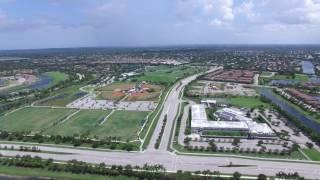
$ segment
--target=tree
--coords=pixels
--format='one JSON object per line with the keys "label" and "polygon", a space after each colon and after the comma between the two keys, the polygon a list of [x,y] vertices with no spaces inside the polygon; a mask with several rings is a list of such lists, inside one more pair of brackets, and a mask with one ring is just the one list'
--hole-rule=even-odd
{"label": "tree", "polygon": [[306,146],[310,149],[312,149],[314,145],[312,143],[308,142],[306,142]]}
{"label": "tree", "polygon": [[233,139],[232,145],[234,146],[238,146],[238,145],[240,142],[240,138],[237,137]]}
{"label": "tree", "polygon": [[240,173],[236,171],[236,172],[233,173],[233,179],[238,180],[240,179],[242,175],[240,174],[242,173]]}
{"label": "tree", "polygon": [[259,174],[257,178],[257,180],[267,180],[267,176],[263,174]]}
{"label": "tree", "polygon": [[217,145],[212,141],[209,142],[210,148],[210,150],[215,152],[216,150],[217,152]]}

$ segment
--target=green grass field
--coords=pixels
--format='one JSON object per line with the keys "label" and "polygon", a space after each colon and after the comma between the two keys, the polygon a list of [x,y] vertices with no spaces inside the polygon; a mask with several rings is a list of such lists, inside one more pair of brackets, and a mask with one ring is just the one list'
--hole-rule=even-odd
{"label": "green grass field", "polygon": [[171,67],[165,68],[160,67],[159,69],[155,69],[152,71],[146,72],[142,75],[134,77],[133,80],[140,81],[146,81],[154,83],[161,83],[166,84],[175,82],[176,80],[185,76],[193,74],[197,72],[197,70],[195,67],[187,66],[177,66],[179,67],[175,67],[169,68]]}
{"label": "green grass field", "polygon": [[80,85],[73,85],[69,87],[61,89],[54,93],[54,95],[37,103],[38,105],[51,106],[65,106],[69,103],[85,95],[86,93],[80,91],[79,88],[83,86],[83,84],[78,84]]}
{"label": "green grass field", "polygon": [[125,111],[115,111],[107,120],[105,123],[93,130],[90,134],[92,135],[96,135],[101,138],[110,136],[114,136],[121,137],[123,141],[124,140],[133,140],[137,138],[137,133],[140,129],[141,124],[149,112],[126,111]]}
{"label": "green grass field", "polygon": [[25,131],[38,132],[44,129],[45,128],[50,127],[55,121],[59,121],[63,119],[73,112],[75,112],[75,110],[71,109],[61,109],[41,108],[28,107],[16,111],[12,113],[5,116],[0,117],[0,129],[10,131]]}
{"label": "green grass field", "polygon": [[51,128],[44,132],[44,134],[55,135],[68,136],[88,134],[91,130],[98,126],[99,122],[103,120],[110,112],[111,111],[101,110],[81,110],[81,111],[73,116],[69,119],[63,123]]}
{"label": "green grass field", "polygon": [[312,160],[315,161],[320,161],[320,152],[315,149],[305,149],[301,150]]}
{"label": "green grass field", "polygon": [[44,75],[49,76],[51,78],[52,78],[51,86],[58,84],[58,83],[67,79],[68,79],[68,75],[64,73],[60,72],[48,72],[44,73]]}
{"label": "green grass field", "polygon": [[30,168],[26,168],[9,166],[5,166],[1,165],[0,168],[0,174],[2,175],[15,176],[20,176],[19,179],[28,179],[23,177],[29,177],[29,179],[37,179],[33,177],[41,177],[41,179],[49,179],[70,180],[85,180],[89,179],[102,180],[133,180],[137,178],[122,176],[117,176],[113,177],[109,176],[82,174],[76,174],[64,172],[59,172],[49,171],[45,169]]}
{"label": "green grass field", "polygon": [[259,97],[239,96],[234,96],[236,97],[231,97],[227,99],[227,103],[231,104],[232,105],[242,107],[253,108],[261,106],[268,106],[268,104],[261,101]]}
{"label": "green grass field", "polygon": [[289,75],[285,75],[277,74],[276,75],[269,78],[264,77],[260,77],[260,80],[259,80],[261,84],[267,84],[273,80],[292,80],[300,82],[307,82],[309,81],[309,77],[308,76],[304,74],[300,74],[296,73],[294,76]]}
{"label": "green grass field", "polygon": [[264,76],[269,76],[273,73],[272,72],[264,71],[259,75]]}

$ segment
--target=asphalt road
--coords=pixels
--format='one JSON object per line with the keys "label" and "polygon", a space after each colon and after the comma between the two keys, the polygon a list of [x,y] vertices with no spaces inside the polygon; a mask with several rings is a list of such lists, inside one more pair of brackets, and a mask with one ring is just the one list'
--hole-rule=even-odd
{"label": "asphalt road", "polygon": [[[66,161],[74,159],[92,163],[99,163],[103,162],[107,164],[125,165],[129,164],[134,165],[142,165],[146,163],[151,164],[162,164],[168,171],[175,171],[180,169],[193,171],[210,169],[211,171],[217,170],[226,173],[232,173],[236,171],[240,172],[243,174],[251,174],[253,175],[261,173],[268,175],[275,175],[278,171],[293,172],[299,172],[299,174],[311,179],[315,179],[320,177],[320,164],[295,163],[270,161],[254,160],[237,158],[227,157],[213,157],[178,155],[169,152],[155,151],[147,151],[138,153],[122,152],[106,152],[74,149],[40,146],[38,146],[42,151],[66,153],[71,153],[69,154],[56,154],[38,153],[14,151],[7,151],[1,150],[1,154],[6,156],[25,155],[36,155],[45,158],[51,158],[57,160]],[[220,167],[228,165],[231,161],[235,165],[246,165],[246,167]],[[6,144],[9,148],[12,145],[17,147],[20,145]],[[3,147],[5,144],[0,144]]]}
{"label": "asphalt road", "polygon": [[[237,171],[243,174],[253,175],[257,175],[261,173],[268,175],[275,175],[278,171],[293,172],[298,172],[305,177],[309,179],[316,179],[320,178],[320,164],[312,164],[304,162],[285,162],[266,160],[247,159],[236,157],[203,156],[182,155],[178,155],[171,152],[167,151],[167,147],[170,135],[170,131],[173,126],[174,118],[178,110],[179,98],[179,93],[184,88],[182,87],[197,76],[192,76],[181,81],[182,85],[177,84],[169,94],[154,133],[152,137],[151,142],[146,151],[142,152],[108,152],[89,150],[82,150],[70,148],[54,147],[50,147],[42,145],[37,145],[42,151],[53,152],[59,152],[59,154],[49,153],[39,153],[15,151],[10,151],[0,150],[1,154],[6,156],[25,155],[36,155],[45,158],[51,158],[57,160],[66,161],[74,159],[92,163],[99,163],[103,162],[110,165],[114,164],[119,165],[125,165],[129,164],[134,165],[142,165],[146,163],[151,164],[162,164],[168,171],[185,170],[195,171],[198,170],[205,170],[209,169],[212,171],[217,170],[226,173],[232,173]],[[159,149],[154,149],[154,144],[159,134],[162,125],[163,117],[168,114],[167,122]],[[230,162],[235,165],[243,165],[246,167],[222,167],[230,164]],[[9,144],[0,144],[0,146],[16,146],[17,149],[19,145]]]}

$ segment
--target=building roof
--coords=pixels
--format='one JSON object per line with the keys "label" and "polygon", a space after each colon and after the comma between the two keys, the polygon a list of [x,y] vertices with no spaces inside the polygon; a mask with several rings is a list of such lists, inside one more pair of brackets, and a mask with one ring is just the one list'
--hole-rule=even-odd
{"label": "building roof", "polygon": [[192,116],[191,127],[193,128],[214,129],[220,129],[241,130],[246,130],[253,134],[266,134],[270,135],[274,134],[273,130],[265,123],[258,123],[253,121],[253,119],[249,118],[244,115],[245,113],[239,110],[231,108],[224,108],[218,111],[218,115],[219,113],[221,117],[225,115],[233,119],[238,120],[236,121],[208,121],[206,114],[205,107],[205,106],[201,104],[202,105],[193,105],[192,108]]}
{"label": "building roof", "polygon": [[246,123],[245,122],[237,121],[238,122],[230,121],[192,121],[191,124],[192,127],[197,128],[206,128],[223,129],[239,129],[248,130],[248,127]]}
{"label": "building roof", "polygon": [[199,105],[192,105],[191,110],[192,108],[192,121],[207,121],[207,117],[205,109],[205,106],[201,104],[197,104]]}
{"label": "building roof", "polygon": [[207,99],[205,100],[201,100],[201,103],[207,103],[212,104],[216,104],[217,101],[212,99]]}
{"label": "building roof", "polygon": [[216,112],[221,113],[232,114],[234,116],[244,116],[245,115],[244,112],[241,111],[233,108],[224,108],[219,110]]}

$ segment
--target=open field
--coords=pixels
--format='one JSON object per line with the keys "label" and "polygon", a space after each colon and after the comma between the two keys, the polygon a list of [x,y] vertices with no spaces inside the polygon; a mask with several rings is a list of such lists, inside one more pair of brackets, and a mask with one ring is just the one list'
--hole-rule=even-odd
{"label": "open field", "polygon": [[154,83],[159,84],[167,84],[175,82],[176,80],[185,76],[193,74],[197,72],[198,71],[197,68],[189,66],[180,66],[176,67],[171,67],[166,68],[160,67],[159,69],[155,69],[152,71],[146,72],[142,75],[134,77],[133,80],[138,81],[145,81]]}
{"label": "open field", "polygon": [[136,83],[128,82],[115,82],[113,83],[103,87],[97,88],[97,91],[113,91],[118,89],[119,90],[128,90],[135,87],[136,85]]}
{"label": "open field", "polygon": [[123,141],[124,140],[133,140],[137,138],[137,132],[139,131],[144,119],[147,115],[150,112],[146,112],[124,111],[115,111],[107,120],[105,123],[98,127],[93,130],[90,134],[92,135],[96,135],[101,138],[102,137],[114,136],[121,137]]}
{"label": "open field", "polygon": [[99,110],[81,110],[81,111],[73,116],[65,122],[54,127],[44,132],[44,134],[56,135],[67,136],[80,135],[87,134],[94,128],[98,126],[99,122],[101,122],[110,112],[111,111]]}
{"label": "open field", "polygon": [[232,105],[241,107],[254,108],[261,106],[268,106],[268,104],[261,101],[259,97],[240,96],[236,96],[234,97],[230,97],[227,102],[231,104]]}
{"label": "open field", "polygon": [[[217,100],[218,103],[227,104],[235,106],[242,108],[242,107],[247,108],[256,108],[260,106],[262,106],[266,107],[271,106],[267,103],[265,103],[260,100],[260,97],[252,96],[232,96],[230,97],[222,97],[212,98],[216,100]],[[201,101],[197,99],[195,99],[198,101]]]}
{"label": "open field", "polygon": [[305,149],[301,150],[312,160],[315,161],[320,161],[320,152],[315,149]]}
{"label": "open field", "polygon": [[289,75],[285,75],[277,74],[276,75],[269,78],[270,77],[260,77],[259,79],[259,83],[262,84],[267,84],[273,80],[290,80],[298,82],[307,82],[309,81],[309,77],[307,75],[303,74],[294,74],[293,76]]}
{"label": "open field", "polygon": [[37,103],[37,105],[52,106],[65,106],[69,103],[85,95],[86,93],[80,91],[79,88],[83,85],[81,84],[77,85],[75,85],[65,88],[59,90],[52,96]]}
{"label": "open field", "polygon": [[271,76],[272,74],[272,72],[264,71],[259,75],[264,76]]}
{"label": "open field", "polygon": [[67,116],[72,113],[76,111],[72,109],[61,109],[43,108],[39,108],[27,107],[22,109],[21,109],[14,112],[5,116],[0,117],[0,129],[8,131],[25,131],[38,132],[44,129],[49,127],[55,122],[60,121],[67,117]]}
{"label": "open field", "polygon": [[64,73],[60,72],[47,72],[45,73],[44,74],[44,75],[49,76],[52,80],[51,84],[49,85],[52,86],[58,84],[58,83],[67,79],[68,79],[68,75]]}

